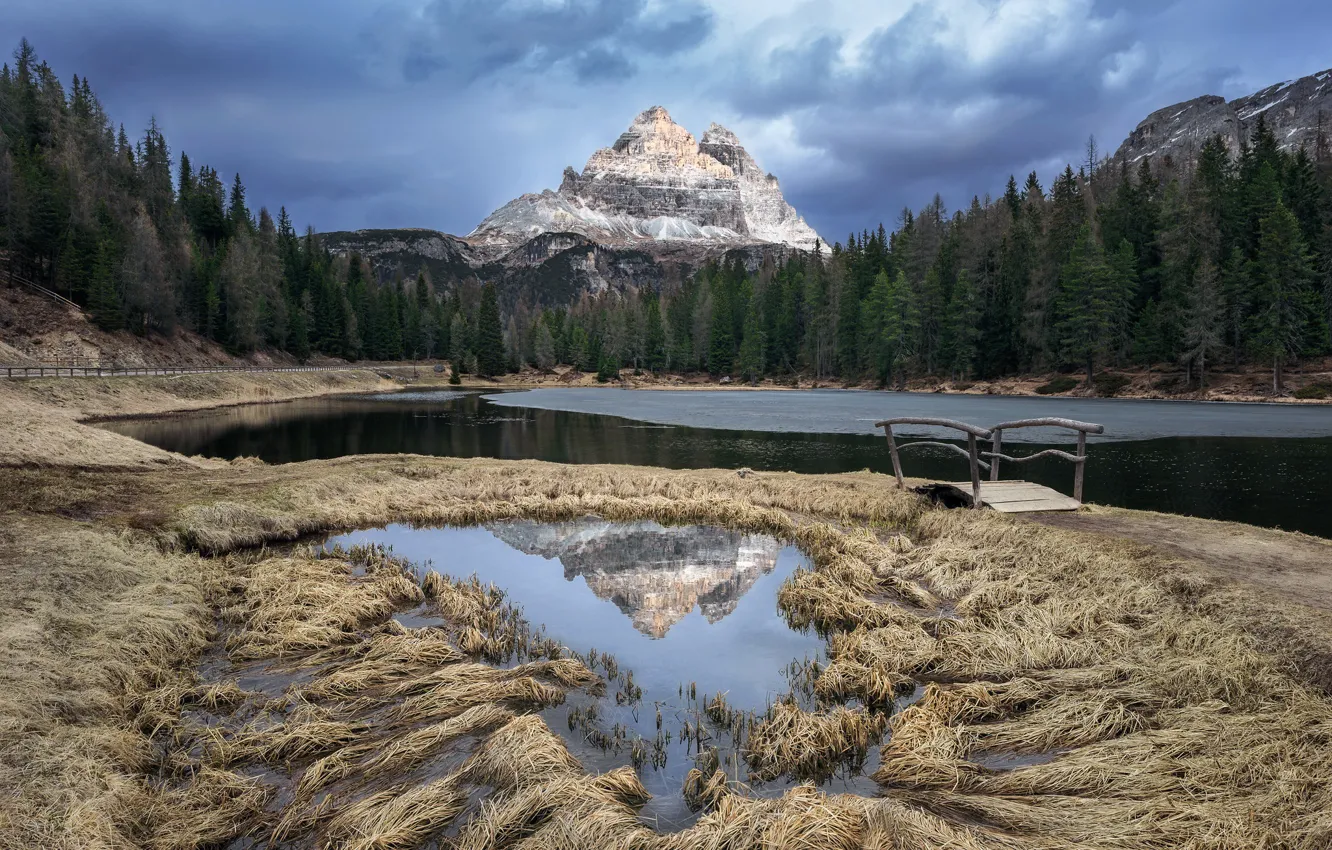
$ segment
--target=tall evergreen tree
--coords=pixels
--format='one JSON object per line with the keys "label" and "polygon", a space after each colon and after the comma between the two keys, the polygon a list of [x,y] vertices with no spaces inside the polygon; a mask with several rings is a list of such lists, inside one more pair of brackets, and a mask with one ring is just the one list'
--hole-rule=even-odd
{"label": "tall evergreen tree", "polygon": [[713,283],[710,302],[712,308],[708,344],[707,364],[709,372],[715,375],[724,375],[729,373],[732,367],[735,351],[733,326],[734,322],[731,310],[731,299],[723,277],[718,275],[713,278]]}
{"label": "tall evergreen tree", "polygon": [[967,379],[973,375],[980,333],[981,299],[970,272],[964,268],[958,274],[949,304],[946,329],[948,369],[951,375],[958,379]]}
{"label": "tall evergreen tree", "polygon": [[482,289],[477,321],[477,338],[476,353],[478,369],[483,376],[491,377],[503,374],[507,371],[507,360],[500,317],[496,287],[493,283],[486,283]]}
{"label": "tall evergreen tree", "polygon": [[1214,361],[1223,348],[1225,309],[1220,293],[1217,270],[1210,259],[1203,259],[1197,271],[1188,297],[1187,312],[1184,328],[1184,352],[1182,356],[1191,371],[1196,365],[1200,387],[1206,387],[1208,363]]}
{"label": "tall evergreen tree", "polygon": [[737,358],[736,366],[742,378],[747,381],[756,381],[763,375],[765,360],[766,336],[764,319],[762,315],[760,300],[756,297],[751,299],[745,314],[742,340]]}
{"label": "tall evergreen tree", "polygon": [[1114,347],[1115,316],[1122,296],[1101,248],[1088,226],[1083,224],[1068,261],[1061,272],[1061,284],[1057,306],[1058,319],[1056,329],[1060,352],[1068,361],[1082,364],[1085,368],[1087,384],[1092,383],[1096,361],[1112,352]]}
{"label": "tall evergreen tree", "polygon": [[1252,345],[1256,354],[1272,366],[1273,392],[1281,393],[1284,366],[1304,349],[1307,342],[1312,268],[1297,219],[1279,200],[1274,210],[1261,224],[1255,280],[1255,298],[1261,306],[1253,318]]}

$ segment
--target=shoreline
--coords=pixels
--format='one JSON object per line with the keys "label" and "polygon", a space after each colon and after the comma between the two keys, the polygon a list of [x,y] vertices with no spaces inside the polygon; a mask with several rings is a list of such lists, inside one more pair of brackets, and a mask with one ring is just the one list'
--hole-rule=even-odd
{"label": "shoreline", "polygon": [[[1332,741],[1319,743],[1306,731],[1332,722],[1332,582],[1327,581],[1330,544],[1282,531],[1092,506],[1061,529],[987,512],[946,511],[889,486],[890,477],[873,473],[802,475],[412,456],[366,455],[281,465],[182,458],[80,423],[79,413],[129,408],[132,416],[170,414],[341,392],[262,378],[247,384],[208,382],[181,399],[159,378],[80,394],[0,391],[0,426],[12,437],[24,425],[50,429],[44,440],[29,440],[25,465],[0,454],[0,565],[9,591],[0,603],[0,646],[23,661],[0,672],[0,843],[19,846],[164,845],[185,836],[206,845],[272,829],[266,780],[290,769],[263,756],[280,742],[260,728],[228,762],[211,763],[189,711],[203,699],[225,716],[236,685],[204,676],[198,660],[232,646],[301,663],[303,650],[283,641],[315,641],[312,662],[354,664],[370,646],[462,656],[437,633],[394,630],[385,619],[395,607],[424,593],[379,570],[358,578],[352,565],[310,558],[284,545],[314,535],[397,522],[462,525],[519,518],[549,521],[592,513],[617,522],[640,518],[774,533],[808,551],[816,567],[791,579],[781,596],[784,612],[830,634],[830,663],[815,686],[832,701],[822,709],[782,709],[756,727],[772,769],[784,772],[835,755],[815,733],[835,717],[844,732],[891,725],[873,781],[900,791],[900,799],[827,795],[806,788],[766,801],[723,779],[708,792],[730,798],[682,833],[657,834],[638,825],[626,803],[577,791],[610,776],[637,783],[628,767],[597,777],[560,754],[562,745],[529,706],[505,702],[482,659],[457,660],[483,710],[504,724],[476,730],[495,785],[541,797],[584,845],[594,822],[627,847],[703,847],[724,829],[789,830],[797,821],[813,843],[834,846],[840,834],[922,850],[941,840],[985,845],[1009,832],[1003,819],[956,825],[945,816],[956,805],[991,806],[1018,795],[1028,798],[1018,819],[1044,824],[1048,839],[1101,832],[1134,849],[1181,842],[1198,818],[1220,819],[1245,842],[1279,841],[1287,830],[1306,829],[1332,799],[1271,791],[1284,775],[1319,776],[1332,766]],[[1062,752],[1056,760],[1008,772],[978,770],[969,758],[984,734],[1010,748],[1030,739]],[[846,709],[844,700],[877,705],[885,684],[910,680],[912,659],[949,674],[950,683],[929,683],[920,702],[897,713]],[[1137,820],[1118,798],[1071,781],[1069,770],[1111,777],[1137,805],[1187,807],[1191,817]],[[337,823],[368,824],[387,811],[376,797],[336,802]],[[1191,743],[1206,770],[1154,755],[1160,735]],[[550,753],[560,770],[513,774],[511,751]],[[1283,565],[1263,586],[1249,581],[1243,546]],[[297,799],[281,814],[312,843],[320,833]],[[406,815],[436,811],[419,795],[452,789],[462,773],[402,796],[420,805]],[[470,811],[472,833],[507,815],[503,795],[495,807]],[[1283,748],[1254,768],[1251,735]],[[958,699],[981,700],[990,715],[966,714]],[[421,669],[405,662],[382,676],[420,676]],[[357,613],[320,613],[344,597]],[[936,633],[920,627],[937,619],[953,623]],[[1078,803],[1077,814],[1043,801]],[[138,459],[129,469],[107,459]]]}
{"label": "shoreline", "polygon": [[[835,382],[817,382],[804,378],[780,381],[769,378],[754,384],[736,380],[726,384],[707,375],[667,373],[656,377],[646,372],[636,377],[624,369],[618,381],[598,382],[594,373],[578,373],[563,366],[548,373],[539,373],[532,369],[495,379],[478,379],[474,376],[465,376],[460,388],[483,388],[542,389],[562,387],[577,388],[601,387],[642,390],[699,392],[732,390],[741,391],[840,390],[864,392],[958,395],[1015,398],[1082,399],[1106,399],[1285,405],[1332,405],[1332,390],[1325,399],[1301,399],[1289,394],[1275,397],[1269,392],[1238,392],[1220,385],[1186,393],[1166,393],[1144,385],[1159,373],[1134,373],[1129,385],[1119,392],[1103,396],[1079,386],[1064,392],[1044,394],[1035,390],[1059,375],[1052,374],[970,382],[964,390],[954,386],[957,382],[919,379],[908,382],[907,387],[893,389],[862,384],[848,385]],[[1332,371],[1319,370],[1302,375],[1298,386],[1323,385],[1332,388]],[[1254,376],[1250,372],[1226,373],[1231,382],[1241,382]],[[446,376],[423,376],[409,383],[447,381]],[[369,369],[402,369],[401,364],[380,364]]]}

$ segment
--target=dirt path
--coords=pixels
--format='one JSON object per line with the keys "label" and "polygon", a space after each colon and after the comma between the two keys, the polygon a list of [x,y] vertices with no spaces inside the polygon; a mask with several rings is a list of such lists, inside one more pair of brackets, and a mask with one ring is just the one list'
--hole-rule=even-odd
{"label": "dirt path", "polygon": [[1173,515],[1097,507],[1085,512],[1031,514],[1031,519],[1046,525],[1132,540],[1152,547],[1168,555],[1197,562],[1215,577],[1251,585],[1298,603],[1332,613],[1332,542],[1304,535],[1237,524]]}

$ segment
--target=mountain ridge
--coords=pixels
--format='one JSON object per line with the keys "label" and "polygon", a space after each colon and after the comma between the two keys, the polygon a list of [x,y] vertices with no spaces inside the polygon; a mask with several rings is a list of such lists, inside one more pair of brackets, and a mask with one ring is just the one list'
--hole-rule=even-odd
{"label": "mountain ridge", "polygon": [[1205,95],[1158,109],[1138,124],[1116,151],[1115,158],[1133,164],[1145,158],[1193,158],[1208,139],[1219,134],[1231,156],[1237,155],[1242,145],[1251,139],[1262,116],[1282,149],[1293,150],[1303,147],[1311,150],[1332,131],[1332,69],[1271,85],[1230,102],[1218,95]]}

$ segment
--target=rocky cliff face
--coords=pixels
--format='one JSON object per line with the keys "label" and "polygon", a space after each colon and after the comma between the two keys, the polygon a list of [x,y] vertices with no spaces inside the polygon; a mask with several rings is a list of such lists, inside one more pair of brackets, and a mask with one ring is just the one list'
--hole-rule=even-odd
{"label": "rocky cliff face", "polygon": [[641,113],[611,147],[594,152],[581,172],[567,167],[559,190],[524,195],[499,208],[464,239],[425,229],[367,230],[322,234],[326,245],[335,253],[357,252],[370,261],[384,282],[399,274],[411,278],[424,267],[435,284],[447,289],[468,278],[498,282],[506,308],[522,300],[540,306],[566,305],[584,292],[668,287],[684,279],[708,261],[738,259],[752,272],[766,260],[781,262],[794,252],[828,246],[785,200],[776,177],[762,170],[732,132],[714,122],[699,141],[659,106]]}
{"label": "rocky cliff face", "polygon": [[522,552],[560,560],[567,580],[581,576],[596,596],[614,602],[641,633],[658,639],[696,607],[709,622],[716,622],[733,611],[738,601],[759,577],[774,569],[781,546],[775,539],[761,535],[748,535],[717,528],[691,527],[664,527],[653,522],[613,523],[594,518],[576,522],[549,524],[522,521],[496,524],[487,527],[495,536]]}
{"label": "rocky cliff face", "polygon": [[1281,147],[1292,150],[1305,146],[1312,154],[1321,131],[1332,136],[1332,69],[1303,78],[1274,85],[1248,96],[1229,102],[1219,96],[1209,95],[1158,110],[1141,122],[1118,149],[1116,157],[1134,164],[1145,157],[1160,158],[1169,155],[1178,161],[1192,159],[1208,139],[1219,134],[1232,154],[1238,153],[1241,143],[1251,138],[1259,117],[1263,116]]}
{"label": "rocky cliff face", "polygon": [[567,167],[559,190],[523,195],[493,212],[466,239],[485,256],[500,257],[538,235],[555,232],[577,233],[606,246],[638,248],[652,253],[664,243],[690,243],[700,246],[731,247],[771,243],[812,251],[820,238],[785,200],[775,177],[762,171],[730,131],[713,123],[700,143],[659,105],[641,113],[611,147],[594,151],[581,172]]}

